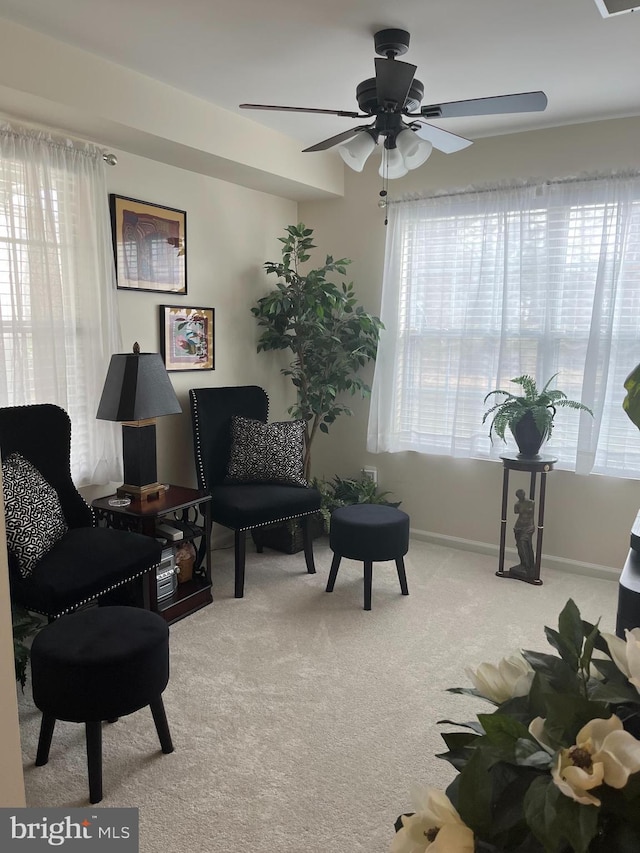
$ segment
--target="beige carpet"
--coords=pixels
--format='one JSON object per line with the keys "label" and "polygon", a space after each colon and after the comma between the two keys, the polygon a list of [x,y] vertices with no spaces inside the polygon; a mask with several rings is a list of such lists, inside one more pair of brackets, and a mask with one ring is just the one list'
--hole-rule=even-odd
{"label": "beige carpet", "polygon": [[[557,613],[572,596],[587,620],[602,618],[602,629],[614,631],[618,584],[544,569],[542,588],[495,577],[495,559],[413,541],[406,563],[410,596],[401,597],[394,563],[374,565],[373,611],[363,612],[362,564],[343,560],[333,594],[324,593],[331,555],[324,539],[315,548],[318,574],[307,576],[302,555],[286,556],[269,551],[257,556],[248,545],[245,599],[233,599],[232,551],[214,551],[214,603],[171,627],[171,678],[164,697],[176,752],[162,756],[149,710],[144,709],[104,728],[104,806],[139,806],[142,853],[238,853],[384,853],[389,847],[397,814],[409,808],[413,783],[446,786],[455,773],[433,754],[443,750],[437,719],[468,720],[491,707],[477,699],[445,693],[447,686],[468,686],[463,667],[496,660],[520,648],[547,649],[543,625],[557,625]],[[47,767],[34,768],[39,721],[28,686],[21,700],[21,725],[28,806],[88,806],[83,726],[58,722]]]}

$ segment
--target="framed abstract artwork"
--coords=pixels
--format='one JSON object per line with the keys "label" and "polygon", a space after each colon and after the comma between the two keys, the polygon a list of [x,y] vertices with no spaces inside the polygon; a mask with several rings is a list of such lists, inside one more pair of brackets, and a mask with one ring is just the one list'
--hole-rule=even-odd
{"label": "framed abstract artwork", "polygon": [[206,370],[214,370],[214,309],[166,305],[160,305],[160,349],[167,371]]}
{"label": "framed abstract artwork", "polygon": [[187,294],[186,213],[187,212],[118,195],[110,194],[109,198],[111,215],[112,233],[118,289],[122,289]]}

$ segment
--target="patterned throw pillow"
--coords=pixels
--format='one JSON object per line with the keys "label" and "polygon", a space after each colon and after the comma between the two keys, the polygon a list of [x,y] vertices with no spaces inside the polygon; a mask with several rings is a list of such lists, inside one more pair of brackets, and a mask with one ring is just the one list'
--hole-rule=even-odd
{"label": "patterned throw pillow", "polygon": [[2,462],[3,496],[4,496],[6,532],[8,548],[16,557],[21,575],[26,578],[30,576],[39,561],[68,530],[57,493],[32,463],[16,452]]}
{"label": "patterned throw pillow", "polygon": [[232,444],[228,466],[226,482],[280,483],[289,485],[308,486],[304,476],[304,444],[305,422],[301,420],[268,423],[241,417],[233,417],[231,425]]}

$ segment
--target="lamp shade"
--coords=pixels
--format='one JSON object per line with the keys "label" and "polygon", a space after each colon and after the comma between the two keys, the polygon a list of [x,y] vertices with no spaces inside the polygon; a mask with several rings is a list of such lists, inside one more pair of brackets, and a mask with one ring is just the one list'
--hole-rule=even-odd
{"label": "lamp shade", "polygon": [[137,421],[168,415],[181,413],[182,409],[176,395],[160,354],[156,353],[134,353],[112,355],[97,413],[97,419],[122,422]]}
{"label": "lamp shade", "polygon": [[338,151],[344,162],[355,171],[360,172],[363,170],[366,161],[374,149],[376,144],[374,138],[366,131],[360,131],[357,135],[344,145],[339,146]]}
{"label": "lamp shade", "polygon": [[384,147],[381,164],[379,170],[380,177],[391,179],[400,178],[407,174],[408,170],[403,161],[402,155],[396,147],[388,149]]}
{"label": "lamp shade", "polygon": [[414,169],[422,165],[432,153],[433,146],[429,141],[421,139],[413,130],[406,128],[398,133],[396,140],[396,146],[402,157],[404,164],[407,169]]}

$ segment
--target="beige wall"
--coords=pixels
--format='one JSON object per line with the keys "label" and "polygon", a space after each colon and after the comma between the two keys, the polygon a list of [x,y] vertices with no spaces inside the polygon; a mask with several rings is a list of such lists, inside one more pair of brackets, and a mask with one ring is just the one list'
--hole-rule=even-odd
{"label": "beige wall", "polygon": [[[356,404],[356,417],[339,420],[328,436],[319,438],[314,460],[315,471],[327,476],[355,474],[365,464],[378,467],[381,486],[392,490],[410,515],[413,529],[464,543],[470,541],[494,550],[498,542],[502,467],[499,462],[463,460],[412,453],[370,455],[365,450],[368,402]],[[478,140],[468,149],[448,156],[436,151],[424,166],[400,180],[390,182],[391,197],[399,197],[405,193],[456,188],[519,178],[560,178],[577,173],[640,167],[640,119],[624,119]],[[549,476],[545,517],[544,552],[547,563],[572,568],[574,561],[621,569],[628,549],[629,530],[640,505],[640,485],[637,480],[623,480],[594,475],[579,477],[569,472],[555,471]],[[323,251],[353,259],[350,274],[360,298],[368,310],[379,314],[385,241],[384,214],[378,207],[381,180],[377,173],[380,158],[374,153],[361,175],[347,169],[345,197],[339,200],[301,203],[300,218],[315,231],[316,240]],[[512,474],[510,488],[513,492],[520,484]]]}
{"label": "beige wall", "polygon": [[22,760],[18,724],[17,699],[16,688],[10,606],[4,516],[4,506],[0,487],[0,694],[3,698],[0,702],[0,808],[25,806]]}

